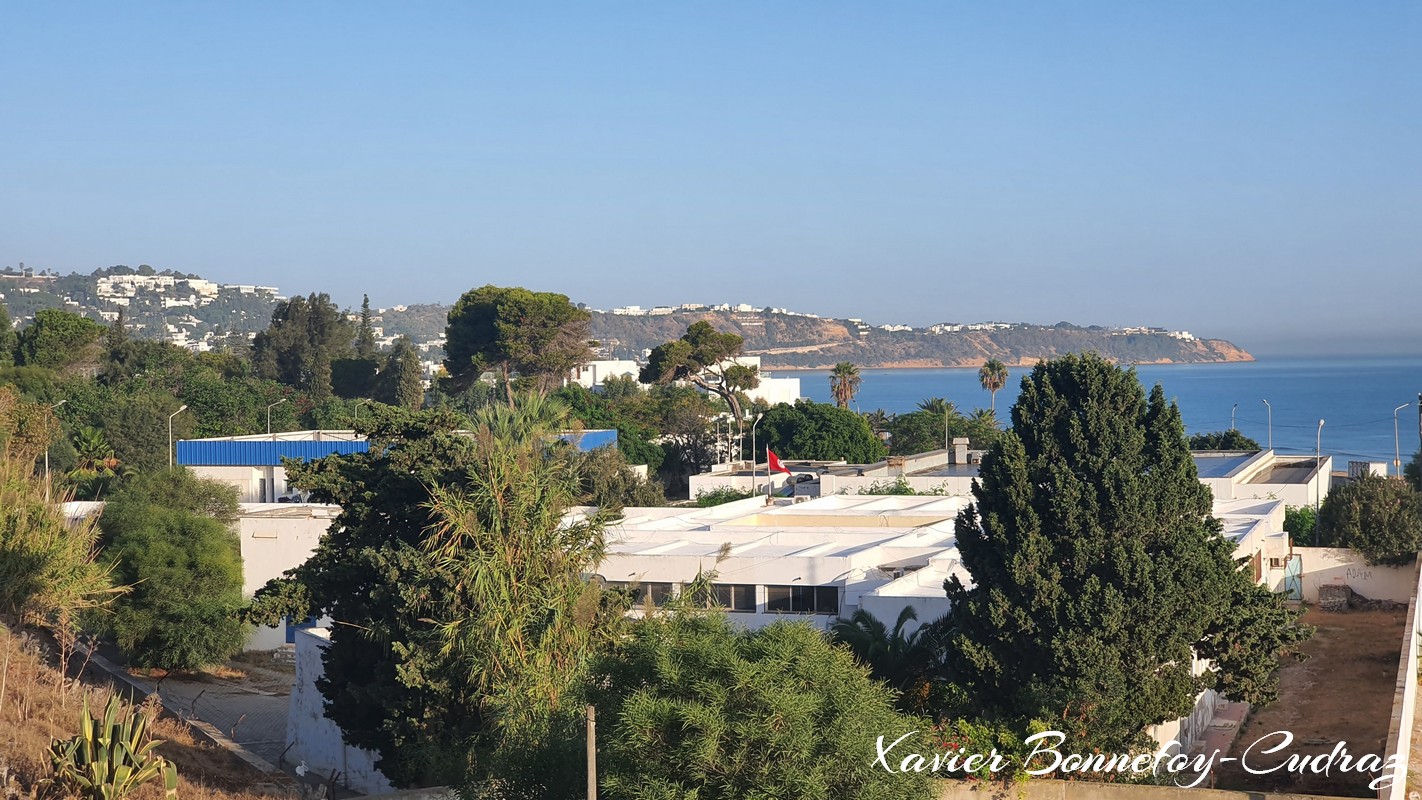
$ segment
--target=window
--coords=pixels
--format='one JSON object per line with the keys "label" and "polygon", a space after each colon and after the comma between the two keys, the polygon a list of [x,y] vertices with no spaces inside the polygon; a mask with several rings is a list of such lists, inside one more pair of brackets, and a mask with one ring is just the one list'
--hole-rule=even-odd
{"label": "window", "polygon": [[644,606],[650,604],[654,606],[663,606],[674,596],[673,584],[668,582],[646,582],[633,584],[626,582],[604,582],[604,588],[611,591],[620,591],[629,593],[633,599],[634,606]]}
{"label": "window", "polygon": [[766,611],[771,612],[801,614],[837,614],[839,607],[839,590],[837,586],[767,586],[767,596]]}
{"label": "window", "polygon": [[717,606],[731,612],[752,613],[756,611],[756,594],[754,585],[713,584],[713,598]]}

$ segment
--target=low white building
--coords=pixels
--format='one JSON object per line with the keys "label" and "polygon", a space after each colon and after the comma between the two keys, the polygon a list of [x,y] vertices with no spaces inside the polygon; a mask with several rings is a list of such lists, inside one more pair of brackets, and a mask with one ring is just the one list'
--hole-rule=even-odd
{"label": "low white building", "polygon": [[1311,456],[1280,456],[1272,450],[1255,451],[1199,451],[1192,453],[1200,480],[1211,489],[1216,500],[1253,499],[1278,499],[1290,506],[1316,506],[1326,497],[1331,486],[1332,457],[1325,454],[1318,458]]}
{"label": "low white building", "polygon": [[569,382],[591,389],[602,386],[607,379],[613,377],[628,377],[638,381],[640,373],[640,365],[635,361],[623,359],[608,359],[591,361],[572,370],[568,378]]}

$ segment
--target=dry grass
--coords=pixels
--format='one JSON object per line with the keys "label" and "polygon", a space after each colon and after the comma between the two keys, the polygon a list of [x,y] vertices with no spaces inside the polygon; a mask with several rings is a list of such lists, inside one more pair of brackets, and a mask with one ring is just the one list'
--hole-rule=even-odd
{"label": "dry grass", "polygon": [[[91,706],[102,706],[112,689],[106,685],[77,686],[71,681],[61,687],[60,673],[47,661],[47,652],[38,638],[19,635],[0,625],[0,686],[0,780],[13,779],[22,795],[29,795],[50,772],[47,752],[52,738],[67,738],[77,732],[83,692],[91,692]],[[198,739],[184,722],[161,715],[151,724],[154,737],[165,742],[158,751],[177,765],[180,777],[179,796],[185,800],[252,800],[277,794],[297,794],[290,779],[283,775],[262,775],[224,750]],[[162,793],[154,782],[135,795],[138,800],[159,799]]]}

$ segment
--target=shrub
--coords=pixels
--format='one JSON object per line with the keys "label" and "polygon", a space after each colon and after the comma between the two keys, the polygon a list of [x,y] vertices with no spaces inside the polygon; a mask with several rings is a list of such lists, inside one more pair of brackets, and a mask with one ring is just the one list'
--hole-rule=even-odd
{"label": "shrub", "polygon": [[752,497],[752,492],[727,486],[720,486],[712,489],[699,491],[695,499],[696,505],[703,508],[716,506]]}
{"label": "shrub", "polygon": [[166,800],[177,800],[177,771],[173,764],[154,751],[162,742],[151,739],[147,732],[150,720],[132,706],[126,706],[115,696],[111,695],[101,718],[94,718],[89,709],[89,698],[86,693],[82,710],[80,733],[71,739],[54,741],[49,750],[54,773],[51,785],[61,788],[67,796],[93,800],[119,800],[151,780],[162,778]]}
{"label": "shrub", "polygon": [[1367,475],[1331,490],[1319,511],[1319,535],[1322,546],[1349,547],[1361,553],[1370,564],[1398,565],[1412,562],[1422,546],[1422,496],[1404,480]]}
{"label": "shrub", "polygon": [[888,742],[923,727],[921,722],[895,712],[892,691],[872,680],[847,649],[833,646],[822,632],[802,623],[778,622],[756,631],[735,631],[723,613],[679,613],[645,620],[594,670],[592,700],[607,726],[599,741],[600,778],[609,795],[634,800],[729,800],[752,797],[851,797],[869,800],[926,797],[930,795],[927,775],[891,773],[875,764],[877,736]]}
{"label": "shrub", "polygon": [[120,579],[135,588],[117,603],[110,624],[112,632],[134,666],[185,671],[220,662],[238,650],[246,639],[247,627],[238,617],[243,603],[241,591],[243,575],[237,536],[222,517],[235,514],[235,493],[217,483],[195,479],[183,469],[141,478],[115,495],[99,520],[106,542],[105,554]]}

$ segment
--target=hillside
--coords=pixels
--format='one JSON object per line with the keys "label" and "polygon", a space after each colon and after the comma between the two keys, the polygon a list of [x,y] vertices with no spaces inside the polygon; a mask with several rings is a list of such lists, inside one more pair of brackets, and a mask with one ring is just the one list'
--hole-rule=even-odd
{"label": "hillside", "polygon": [[[847,360],[865,368],[974,366],[994,357],[1012,366],[1073,352],[1092,350],[1126,363],[1193,363],[1254,360],[1249,353],[1227,341],[1176,335],[1157,329],[1116,329],[1060,323],[1054,326],[994,323],[887,330],[850,319],[832,319],[743,306],[737,311],[705,308],[633,314],[593,312],[591,331],[605,357],[640,359],[645,351],[681,335],[691,323],[704,319],[719,329],[744,336],[748,355],[760,355],[767,369],[816,369]],[[141,268],[116,267],[66,276],[22,274],[0,269],[0,298],[20,324],[41,307],[58,307],[98,319],[112,320],[122,306],[130,331],[139,336],[170,339],[192,346],[214,343],[226,333],[251,333],[266,327],[279,296],[276,288],[218,284],[190,274]],[[424,304],[379,308],[378,298],[372,298],[378,310],[376,322],[386,339],[404,334],[417,343],[435,342],[443,338],[448,305]]]}
{"label": "hillside", "polygon": [[928,330],[886,331],[849,321],[757,312],[741,313],[714,311],[647,316],[593,315],[593,336],[616,357],[638,358],[643,350],[679,336],[691,322],[704,319],[722,331],[733,331],[745,337],[747,354],[760,355],[766,368],[827,368],[843,360],[868,368],[974,366],[994,357],[1010,365],[1024,364],[1070,352],[1092,350],[1126,363],[1193,363],[1254,360],[1250,354],[1225,340],[1176,338],[1164,332],[1126,332],[1098,327],[1081,327],[1064,323],[1053,326],[1017,324],[984,330],[932,332]]}

